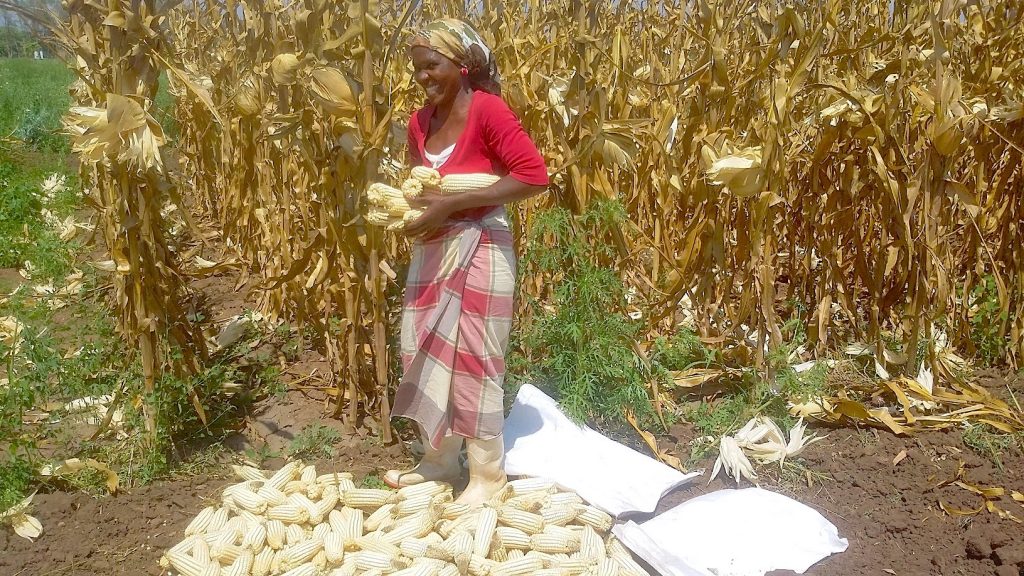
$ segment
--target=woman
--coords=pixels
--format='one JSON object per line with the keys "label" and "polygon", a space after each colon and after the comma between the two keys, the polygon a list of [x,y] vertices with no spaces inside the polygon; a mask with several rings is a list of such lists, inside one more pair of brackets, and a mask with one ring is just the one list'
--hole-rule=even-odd
{"label": "woman", "polygon": [[412,115],[408,130],[410,164],[433,166],[440,174],[491,173],[502,178],[487,188],[452,196],[426,195],[417,204],[425,213],[405,228],[414,241],[405,295],[401,337],[404,374],[396,395],[393,417],[407,417],[419,423],[426,455],[412,471],[388,470],[384,480],[394,488],[430,480],[453,481],[460,477],[459,454],[465,437],[471,480],[457,501],[473,505],[485,502],[506,483],[502,434],[504,360],[512,319],[516,260],[503,205],[544,192],[549,179],[543,158],[500,95],[500,81],[492,53],[472,27],[458,20],[446,19],[433,22],[414,35],[410,47],[415,80],[425,90],[426,106]]}

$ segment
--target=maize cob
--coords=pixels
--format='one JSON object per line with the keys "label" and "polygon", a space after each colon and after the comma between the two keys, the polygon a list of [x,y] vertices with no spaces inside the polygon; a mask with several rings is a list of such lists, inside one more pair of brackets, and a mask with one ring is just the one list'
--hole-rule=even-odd
{"label": "maize cob", "polygon": [[574,521],[583,524],[590,526],[599,532],[606,532],[610,531],[613,523],[612,517],[605,512],[591,506],[583,505],[577,507],[578,513]]}
{"label": "maize cob", "polygon": [[236,475],[243,480],[248,481],[260,481],[262,482],[267,480],[266,476],[263,471],[251,466],[245,465],[241,466],[237,465],[232,465],[232,469]]}
{"label": "maize cob", "polygon": [[226,528],[207,536],[211,536],[207,542],[211,545],[211,549],[215,547],[221,547],[233,545],[241,536],[237,531],[233,529]]}
{"label": "maize cob", "polygon": [[436,576],[444,564],[446,563],[436,564],[421,561],[419,562],[415,562],[407,568],[392,573],[392,576]]}
{"label": "maize cob", "polygon": [[342,562],[344,558],[345,546],[345,541],[343,535],[333,531],[324,538],[324,549],[328,562],[332,564],[338,564]]}
{"label": "maize cob", "polygon": [[647,572],[634,560],[630,552],[613,536],[610,535],[606,543],[606,548],[608,552],[608,557],[616,561],[619,565],[619,572],[624,576],[649,576]]}
{"label": "maize cob", "polygon": [[343,472],[331,472],[333,473],[322,474],[317,477],[316,482],[325,486],[329,485],[340,486],[342,485],[344,480],[349,480],[350,482],[353,478],[352,474]]}
{"label": "maize cob", "polygon": [[235,534],[236,538],[240,540],[244,535],[247,532],[248,526],[246,519],[241,516],[235,516],[227,522],[222,530],[229,531]]}
{"label": "maize cob", "polygon": [[537,557],[524,557],[517,560],[512,560],[496,565],[490,571],[490,576],[522,576],[531,574],[543,568],[543,563],[541,559]]}
{"label": "maize cob", "polygon": [[447,564],[441,568],[436,576],[463,576],[459,572],[457,567],[452,564]]}
{"label": "maize cob", "polygon": [[377,569],[389,572],[399,570],[408,567],[408,562],[396,557],[378,552],[368,551],[361,551],[354,554],[356,567],[362,570],[370,570]]}
{"label": "maize cob", "polygon": [[231,545],[223,545],[211,547],[210,554],[213,559],[225,565],[230,564],[239,558],[245,550],[245,549],[239,546]]}
{"label": "maize cob", "polygon": [[432,559],[447,561],[453,561],[454,556],[450,548],[446,547],[443,542],[440,544],[428,544],[423,556]]}
{"label": "maize cob", "polygon": [[575,576],[583,573],[591,569],[599,559],[589,560],[591,559],[573,558],[566,560],[560,560],[557,564],[557,568],[563,572],[566,576]]}
{"label": "maize cob", "polygon": [[497,511],[489,507],[484,507],[480,512],[477,519],[476,529],[474,535],[474,542],[473,553],[482,556],[487,556],[490,550],[497,524]]}
{"label": "maize cob", "polygon": [[442,512],[442,518],[448,520],[454,520],[469,512],[473,508],[469,505],[464,503],[457,503],[453,502],[444,505]]}
{"label": "maize cob", "polygon": [[427,510],[408,517],[401,522],[393,525],[391,529],[383,535],[383,539],[392,544],[397,545],[407,538],[421,538],[433,530],[434,522],[429,510]]}
{"label": "maize cob", "polygon": [[407,200],[412,200],[418,198],[423,194],[424,186],[422,182],[414,178],[409,178],[404,181],[401,186],[401,190]]}
{"label": "maize cob", "polygon": [[260,524],[256,524],[247,531],[242,541],[241,546],[257,553],[265,547],[267,538],[267,529],[265,525]]}
{"label": "maize cob", "polygon": [[562,505],[558,506],[554,506],[541,509],[540,513],[544,520],[546,525],[565,526],[574,520],[579,513],[578,505]]}
{"label": "maize cob", "polygon": [[526,550],[530,548],[530,535],[521,530],[515,528],[503,526],[498,526],[495,531],[495,537],[497,544],[503,548],[511,550],[513,549]]}
{"label": "maize cob", "polygon": [[526,553],[523,549],[509,549],[507,555],[507,560],[505,561],[518,560],[524,558]]}
{"label": "maize cob", "polygon": [[184,532],[184,536],[191,536],[197,534],[201,534],[205,533],[215,513],[217,512],[218,508],[211,506],[205,508],[189,523]]}
{"label": "maize cob", "polygon": [[212,559],[209,545],[203,540],[197,540],[194,544],[191,550],[191,556],[200,563],[204,565],[209,563]]}
{"label": "maize cob", "polygon": [[380,533],[372,533],[356,539],[355,546],[361,550],[380,553],[388,556],[397,557],[401,555],[401,550],[397,545],[389,543],[383,540]]}
{"label": "maize cob", "polygon": [[343,540],[347,541],[355,539],[363,534],[363,511],[346,508],[331,510],[328,516],[328,521],[331,526],[333,531],[342,536]]}
{"label": "maize cob", "polygon": [[483,189],[488,187],[498,182],[501,178],[492,174],[478,173],[472,174],[449,174],[442,177],[440,185],[441,191],[443,195],[451,195]]}
{"label": "maize cob", "polygon": [[399,546],[401,554],[410,558],[417,558],[424,557],[428,547],[431,543],[425,539],[417,538],[410,538],[401,542]]}
{"label": "maize cob", "polygon": [[507,526],[520,529],[530,535],[542,532],[544,527],[544,518],[540,515],[511,508],[501,507],[498,511],[498,518],[500,523]]}
{"label": "maize cob", "polygon": [[[444,542],[442,547],[454,556],[461,553],[471,553],[474,549],[474,540],[472,535],[468,532],[459,532]],[[481,556],[487,556],[485,554]]]}
{"label": "maize cob", "polygon": [[268,506],[277,506],[287,502],[287,495],[280,490],[271,486],[264,485],[257,492],[258,495],[265,500]]}
{"label": "maize cob", "polygon": [[321,485],[315,482],[315,480],[307,482],[307,487],[305,494],[308,498],[315,502],[322,498],[325,488]]}
{"label": "maize cob", "polygon": [[254,561],[254,556],[252,552],[248,550],[245,550],[228,567],[222,576],[250,576]]}
{"label": "maize cob", "polygon": [[489,574],[493,574],[493,571],[497,565],[497,563],[477,555],[472,555],[468,567],[468,571],[471,576],[488,576]]}
{"label": "maize cob", "polygon": [[271,572],[271,565],[274,559],[275,553],[271,548],[267,547],[262,550],[255,556],[253,566],[251,572],[252,576],[269,576]]}
{"label": "maize cob", "polygon": [[282,490],[286,495],[290,496],[296,494],[301,494],[305,495],[309,489],[310,483],[303,480],[292,480],[287,483]]}
{"label": "maize cob", "polygon": [[595,572],[596,576],[618,576],[620,573],[620,566],[614,559],[608,558],[603,558],[598,564]]}
{"label": "maize cob", "polygon": [[284,545],[286,537],[286,528],[284,523],[278,520],[272,519],[265,524],[266,530],[266,540],[267,544],[271,549],[276,550],[280,549]]}
{"label": "maize cob", "polygon": [[562,570],[558,568],[543,568],[534,572],[533,572],[532,576],[564,576]]}
{"label": "maize cob", "polygon": [[177,544],[168,550],[168,552],[190,554],[196,544],[203,539],[201,536],[195,535],[187,537]]}
{"label": "maize cob", "polygon": [[201,576],[204,570],[208,564],[200,562],[191,556],[187,554],[179,552],[168,552],[165,556],[169,565],[182,576]]}
{"label": "maize cob", "polygon": [[291,524],[286,526],[286,542],[288,546],[293,546],[307,539],[305,532],[301,526],[296,524]]}
{"label": "maize cob", "polygon": [[306,523],[309,519],[308,511],[303,507],[290,503],[267,508],[266,517],[270,520],[278,520],[287,524],[301,524]]}
{"label": "maize cob", "polygon": [[316,554],[323,549],[323,541],[318,538],[310,538],[292,545],[286,549],[281,563],[283,568],[290,569],[305,564],[311,561]]}
{"label": "maize cob", "polygon": [[555,493],[547,496],[546,505],[551,506],[574,505],[583,504],[582,498],[577,494],[573,492],[564,492],[560,493]]}
{"label": "maize cob", "polygon": [[308,563],[292,569],[284,573],[282,576],[316,576],[318,572],[316,567],[312,563]]}
{"label": "maize cob", "polygon": [[301,481],[310,482],[315,482],[318,476],[315,466],[311,465],[306,465],[308,466],[303,467],[301,471],[299,476]]}
{"label": "maize cob", "polygon": [[555,490],[554,482],[540,478],[523,478],[508,482],[509,487],[517,496],[537,492],[541,492],[549,494]]}
{"label": "maize cob", "polygon": [[543,568],[550,568],[557,567],[559,562],[563,559],[569,558],[567,554],[557,553],[548,553],[533,550],[525,552],[524,557],[529,558],[536,558],[540,559]]}
{"label": "maize cob", "polygon": [[314,537],[318,537],[322,539],[333,532],[331,527],[329,523],[325,521],[313,527],[312,534]]}
{"label": "maize cob", "polygon": [[489,555],[489,558],[497,562],[503,562],[508,560],[508,549],[498,546],[496,540]]}
{"label": "maize cob", "polygon": [[319,500],[314,502],[317,512],[316,516],[321,522],[329,516],[330,511],[334,510],[340,500],[340,494],[336,486],[329,486],[322,489],[322,493]]}
{"label": "maize cob", "polygon": [[200,576],[221,576],[221,572],[222,570],[221,566],[218,562],[214,561],[205,566],[203,570],[200,574]]}
{"label": "maize cob", "polygon": [[354,576],[358,571],[354,563],[347,563],[338,568],[336,568],[327,574],[327,576]]}
{"label": "maize cob", "polygon": [[569,538],[562,534],[557,534],[546,532],[531,536],[531,549],[541,552],[548,553],[571,553],[579,551],[580,547],[580,541],[578,537],[574,538]]}
{"label": "maize cob", "polygon": [[385,504],[369,515],[364,521],[363,527],[364,531],[374,531],[379,529],[384,521],[392,519],[392,512],[396,506],[395,504]]}
{"label": "maize cob", "polygon": [[414,166],[410,172],[410,177],[419,181],[426,187],[430,187],[439,188],[442,181],[442,177],[436,169],[425,167],[427,166]]}
{"label": "maize cob", "polygon": [[301,461],[291,461],[286,464],[273,475],[270,479],[266,481],[266,486],[270,486],[282,491],[286,484],[294,479],[302,467]]}
{"label": "maize cob", "polygon": [[404,193],[400,190],[383,183],[374,183],[369,186],[366,195],[369,202],[379,208],[388,212],[391,217],[396,217],[400,218],[411,209],[411,207],[405,197]]}
{"label": "maize cob", "polygon": [[230,512],[227,508],[221,507],[216,510],[210,520],[206,528],[205,532],[208,533],[220,531],[228,522]]}
{"label": "maize cob", "polygon": [[327,566],[328,563],[325,550],[321,549],[313,558],[310,562],[318,569],[318,573],[323,571]]}
{"label": "maize cob", "polygon": [[403,487],[397,491],[397,494],[406,499],[426,495],[432,497],[451,491],[451,486],[445,483],[434,481],[426,481],[419,483]]}
{"label": "maize cob", "polygon": [[397,222],[402,222],[401,218],[393,218],[387,210],[375,207],[371,207],[367,209],[365,217],[367,223],[372,225],[389,227]]}
{"label": "maize cob", "polygon": [[586,525],[580,533],[580,551],[583,557],[587,559],[597,560],[605,558],[607,553],[604,542],[594,529]]}
{"label": "maize cob", "polygon": [[382,489],[357,489],[349,490],[344,493],[344,502],[345,506],[355,508],[378,508],[386,504],[393,493],[390,491]]}
{"label": "maize cob", "polygon": [[396,504],[392,505],[393,514],[397,516],[405,516],[425,510],[431,504],[432,495],[428,494],[423,494],[404,498]]}
{"label": "maize cob", "polygon": [[233,492],[231,498],[237,510],[243,510],[251,512],[255,514],[262,514],[266,512],[267,506],[267,501],[254,492],[246,488]]}
{"label": "maize cob", "polygon": [[541,511],[547,498],[547,494],[542,492],[535,492],[528,494],[514,496],[504,501],[503,506],[510,507],[533,513],[537,513]]}
{"label": "maize cob", "polygon": [[265,519],[262,515],[258,515],[248,511],[243,510],[238,513],[238,517],[242,519],[243,533],[248,531],[252,526],[264,523]]}

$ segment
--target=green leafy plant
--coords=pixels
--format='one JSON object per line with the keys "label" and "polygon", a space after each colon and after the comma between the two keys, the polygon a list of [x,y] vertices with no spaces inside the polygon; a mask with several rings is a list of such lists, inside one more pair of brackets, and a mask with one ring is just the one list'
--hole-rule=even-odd
{"label": "green leafy plant", "polygon": [[341,439],[341,435],[337,430],[315,423],[306,426],[302,431],[297,434],[290,444],[288,450],[289,455],[296,458],[328,458],[333,456],[334,450],[333,446]]}

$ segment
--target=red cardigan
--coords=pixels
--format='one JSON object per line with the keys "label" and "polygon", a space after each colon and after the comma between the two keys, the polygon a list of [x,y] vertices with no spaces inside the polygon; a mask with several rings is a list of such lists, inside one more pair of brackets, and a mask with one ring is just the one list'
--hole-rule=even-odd
{"label": "red cardigan", "polygon": [[[542,156],[513,112],[500,96],[478,90],[474,91],[465,127],[457,139],[455,148],[449,159],[437,170],[441,174],[489,173],[501,176],[508,175],[528,185],[548,186],[549,182],[546,165]],[[427,106],[413,113],[408,126],[408,152],[410,165],[430,165],[424,159],[424,148],[430,120],[434,112],[434,106]],[[480,218],[495,207],[482,207],[452,214],[452,219]]]}

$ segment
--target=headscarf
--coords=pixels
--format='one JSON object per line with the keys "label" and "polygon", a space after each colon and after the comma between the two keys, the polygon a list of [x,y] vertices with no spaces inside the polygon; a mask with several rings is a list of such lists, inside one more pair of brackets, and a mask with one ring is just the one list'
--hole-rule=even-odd
{"label": "headscarf", "polygon": [[494,56],[480,35],[471,25],[458,19],[444,18],[432,22],[413,34],[409,48],[420,46],[434,50],[452,60],[455,64],[468,70],[468,78],[472,87],[500,96],[500,78]]}

